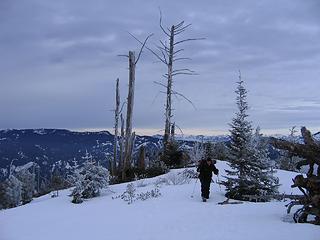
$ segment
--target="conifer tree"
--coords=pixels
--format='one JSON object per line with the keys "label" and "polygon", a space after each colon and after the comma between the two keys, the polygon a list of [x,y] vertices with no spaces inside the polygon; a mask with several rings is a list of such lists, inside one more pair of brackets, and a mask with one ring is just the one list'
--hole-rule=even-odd
{"label": "conifer tree", "polygon": [[75,203],[81,203],[82,199],[86,199],[96,197],[100,195],[101,189],[108,187],[109,183],[109,171],[105,168],[101,166],[96,164],[96,162],[91,159],[91,160],[85,162],[83,167],[79,170],[75,172],[74,179],[75,177],[75,187],[72,192],[73,199],[72,202]]}
{"label": "conifer tree", "polygon": [[10,175],[5,181],[3,186],[4,186],[3,202],[1,204],[3,208],[10,208],[19,206],[21,203],[22,197],[22,184],[14,175],[10,174]]}
{"label": "conifer tree", "polygon": [[30,203],[28,202],[32,201],[35,190],[36,184],[35,178],[35,174],[31,173],[28,169],[22,169],[16,173],[16,175],[17,179],[21,182],[22,186],[21,191],[21,199],[23,204]]}
{"label": "conifer tree", "polygon": [[226,197],[241,200],[247,200],[246,195],[254,195],[259,196],[273,192],[272,190],[268,192],[270,186],[265,185],[265,183],[270,181],[274,184],[275,179],[271,180],[267,165],[263,159],[266,157],[264,150],[257,150],[253,144],[252,124],[248,119],[248,114],[247,92],[244,86],[244,82],[241,78],[241,74],[240,74],[237,88],[235,92],[237,95],[236,102],[238,110],[230,125],[231,128],[230,133],[229,162],[230,170],[226,170],[227,176],[225,176],[226,180],[222,182],[226,187]]}

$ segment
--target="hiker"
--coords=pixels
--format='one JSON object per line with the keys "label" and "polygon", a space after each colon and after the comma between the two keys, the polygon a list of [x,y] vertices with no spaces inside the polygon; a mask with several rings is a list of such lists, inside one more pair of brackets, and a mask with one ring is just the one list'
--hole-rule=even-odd
{"label": "hiker", "polygon": [[199,160],[199,164],[197,168],[197,172],[200,172],[199,177],[201,184],[201,195],[203,202],[206,202],[207,199],[209,199],[210,189],[210,185],[212,178],[212,173],[213,171],[215,175],[218,175],[219,171],[215,166],[216,161],[214,159],[214,161],[209,157],[205,159],[200,161]]}

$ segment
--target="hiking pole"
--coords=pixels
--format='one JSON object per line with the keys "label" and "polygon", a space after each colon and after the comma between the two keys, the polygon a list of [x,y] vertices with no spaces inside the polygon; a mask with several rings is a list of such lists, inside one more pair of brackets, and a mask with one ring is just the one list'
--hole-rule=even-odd
{"label": "hiking pole", "polygon": [[196,184],[198,180],[198,178],[197,178],[194,185],[191,197],[192,199],[194,196],[194,195]]}

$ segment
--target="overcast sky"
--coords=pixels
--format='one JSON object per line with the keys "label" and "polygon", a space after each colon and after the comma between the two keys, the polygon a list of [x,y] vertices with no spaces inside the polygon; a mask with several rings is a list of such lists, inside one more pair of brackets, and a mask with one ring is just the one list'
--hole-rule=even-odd
{"label": "overcast sky", "polygon": [[[159,29],[159,6],[162,10],[164,25],[169,26],[182,20],[193,24],[181,38],[196,37],[206,37],[203,41],[191,42],[184,45],[184,56],[192,58],[192,61],[181,62],[176,66],[194,69],[200,75],[194,76],[180,76],[174,79],[174,89],[181,92],[194,102],[196,109],[182,99],[174,98],[174,120],[185,133],[199,133],[211,135],[225,132],[236,110],[234,89],[235,91],[239,68],[248,91],[249,113],[254,126],[259,125],[266,132],[287,132],[290,127],[304,125],[314,130],[320,131],[320,1],[313,0],[217,1],[175,1],[135,0],[127,1],[93,0],[89,1],[71,0],[0,0],[0,128],[61,128],[82,130],[87,129],[112,129],[113,121],[115,78],[120,77],[122,101],[126,98],[128,80],[127,59],[116,56],[132,50],[139,51],[139,44],[126,32],[131,32],[141,39],[151,33],[155,33],[148,45],[152,48],[159,40],[164,38]],[[137,66],[134,114],[134,127],[139,133],[156,134],[163,130],[165,96],[160,93],[163,89],[153,81],[164,81],[161,76],[165,71],[165,66],[160,64],[149,52],[145,51]]]}

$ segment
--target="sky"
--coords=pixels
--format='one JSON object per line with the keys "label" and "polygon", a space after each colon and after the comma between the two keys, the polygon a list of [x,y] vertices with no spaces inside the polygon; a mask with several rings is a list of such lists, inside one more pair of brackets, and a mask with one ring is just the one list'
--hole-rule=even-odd
{"label": "sky", "polygon": [[[320,13],[320,0],[246,0],[242,1],[218,0],[191,1],[147,0],[115,1],[103,0],[18,0],[0,0],[0,129],[57,128],[76,130],[99,130],[112,129],[114,124],[115,80],[119,77],[122,103],[126,99],[128,80],[128,60],[118,55],[128,54],[129,49],[139,53],[140,45],[128,32],[142,40],[149,34],[154,33],[147,46],[154,48],[165,37],[159,27],[159,7],[162,12],[164,25],[169,27],[183,20],[192,24],[178,39],[201,37],[205,40],[188,42],[183,45],[184,51],[181,56],[193,59],[177,62],[176,68],[189,68],[196,71],[198,75],[190,76],[177,76],[173,81],[173,89],[182,93],[192,101],[195,107],[177,95],[173,100],[173,119],[185,134],[198,134],[213,135],[227,133],[232,118],[237,110],[234,93],[240,69],[248,93],[249,117],[254,127],[260,126],[263,133],[287,133],[292,126],[306,126],[313,131],[320,131]],[[140,134],[161,134],[164,124],[164,110],[165,98],[162,87],[153,82],[166,82],[162,76],[167,69],[146,49],[137,64],[133,124],[134,129]]]}

